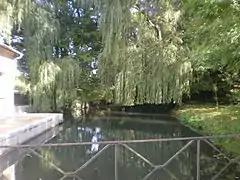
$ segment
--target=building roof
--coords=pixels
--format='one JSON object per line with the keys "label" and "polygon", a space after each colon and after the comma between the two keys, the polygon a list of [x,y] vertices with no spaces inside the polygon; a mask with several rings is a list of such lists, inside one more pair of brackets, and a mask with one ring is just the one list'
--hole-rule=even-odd
{"label": "building roof", "polygon": [[22,58],[23,54],[20,52],[16,50],[12,47],[2,43],[0,43],[0,55],[10,59],[16,60]]}

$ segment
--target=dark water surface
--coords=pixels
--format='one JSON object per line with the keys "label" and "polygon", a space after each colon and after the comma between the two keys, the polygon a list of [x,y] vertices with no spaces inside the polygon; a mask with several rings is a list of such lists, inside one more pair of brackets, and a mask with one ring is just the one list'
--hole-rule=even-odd
{"label": "dark water surface", "polygon": [[[87,180],[141,180],[154,169],[150,164],[161,165],[168,161],[175,153],[188,143],[187,141],[172,141],[170,142],[158,142],[136,143],[128,144],[127,148],[121,145],[115,146],[110,146],[102,151],[102,153],[89,164],[76,173],[77,177],[65,177],[66,180],[80,179]],[[87,122],[77,122],[65,124],[62,132],[47,143],[85,142],[92,141],[123,140],[170,138],[194,136],[200,136],[176,121],[170,120],[164,117],[132,117],[120,116],[122,117],[106,118],[102,120]],[[53,167],[51,163],[55,164],[58,167],[65,172],[72,172],[76,170],[106,146],[101,144],[99,147],[96,145],[82,145],[71,147],[58,147],[50,148],[42,147],[36,151],[45,158],[48,162],[42,160],[34,154],[30,154],[16,164],[16,180],[56,180],[61,179],[64,175]],[[149,180],[171,180],[175,179],[184,180],[196,180],[197,168],[196,163],[197,157],[196,143],[194,143],[181,153],[164,168],[156,171],[146,179]],[[227,160],[219,159],[219,153],[213,150],[210,146],[201,141],[200,168],[201,180],[210,180],[226,165]],[[237,173],[238,167],[235,165],[231,165],[216,179],[223,180],[231,180],[238,179]],[[131,151],[132,149],[138,153],[135,154]],[[142,156],[146,159],[141,158],[138,156]],[[146,161],[151,162],[149,164]]]}

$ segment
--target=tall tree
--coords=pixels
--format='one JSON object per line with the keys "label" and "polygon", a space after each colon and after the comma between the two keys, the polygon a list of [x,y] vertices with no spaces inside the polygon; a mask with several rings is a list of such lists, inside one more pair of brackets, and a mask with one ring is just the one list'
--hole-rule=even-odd
{"label": "tall tree", "polygon": [[233,91],[237,97],[239,93],[232,89],[232,85],[239,79],[240,67],[240,56],[239,52],[240,38],[240,6],[239,2],[234,0],[220,1],[213,1],[209,0],[205,1],[196,1],[184,0],[183,3],[184,16],[183,21],[185,31],[183,40],[189,46],[189,56],[193,66],[194,72],[194,82],[191,89],[193,93],[204,91],[212,91],[215,95],[215,99],[217,102],[219,94],[223,98],[224,101],[233,99],[228,95],[234,96]]}
{"label": "tall tree", "polygon": [[182,95],[187,90],[191,73],[191,65],[184,56],[185,54],[181,38],[181,29],[179,22],[181,16],[181,12],[179,8],[179,2],[167,0],[163,1],[153,0],[146,1],[134,0],[130,1],[124,0],[108,1],[89,1],[79,0],[78,2],[91,4],[98,8],[101,15],[100,24],[103,40],[103,50],[100,61],[100,73],[102,81],[115,91],[115,102],[127,105],[149,103],[156,103],[154,104],[174,102],[180,103]]}
{"label": "tall tree", "polygon": [[[40,96],[41,92],[45,92],[50,97],[54,96],[53,101],[56,107],[58,97],[63,94],[60,99],[68,97],[72,99],[88,88],[88,83],[96,80],[91,79],[94,61],[99,65],[99,73],[102,83],[107,86],[107,91],[114,91],[114,101],[126,105],[150,103],[156,104],[173,102],[181,103],[182,95],[189,92],[189,88],[193,67],[195,71],[202,68],[207,69],[217,69],[222,71],[239,72],[239,67],[239,21],[239,3],[233,0],[225,1],[215,1],[209,0],[205,1],[175,0],[69,0],[46,0],[44,1],[32,1],[24,13],[18,9],[16,13],[25,14],[22,19],[23,25],[25,40],[27,62],[29,67],[30,83],[30,90],[35,103],[40,105],[47,97]],[[13,2],[8,0],[8,7],[13,7]],[[17,4],[29,1],[17,0]],[[97,61],[96,55],[102,50]],[[102,43],[98,40],[102,37]],[[63,102],[66,100],[58,100]]]}
{"label": "tall tree", "polygon": [[[96,17],[92,9],[75,8],[71,0],[65,1],[55,0],[57,1],[42,2],[33,8],[25,17],[22,31],[23,33],[23,45],[26,49],[25,59],[27,60],[21,63],[27,70],[28,78],[25,77],[25,81],[27,85],[25,90],[29,92],[31,97],[34,110],[39,111],[54,111],[67,104],[71,104],[74,100],[79,99],[85,102],[93,99],[90,98],[97,98],[100,93],[93,90],[100,86],[97,78],[93,71],[96,70],[96,58],[101,48],[100,34],[99,33]],[[37,29],[33,30],[32,25]]]}

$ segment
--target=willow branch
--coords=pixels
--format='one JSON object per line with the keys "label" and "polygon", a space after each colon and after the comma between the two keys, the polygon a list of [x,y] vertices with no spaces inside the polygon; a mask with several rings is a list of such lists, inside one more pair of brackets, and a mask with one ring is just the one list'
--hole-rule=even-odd
{"label": "willow branch", "polygon": [[155,24],[143,10],[141,10],[139,5],[137,5],[139,4],[135,5],[135,8],[145,17],[147,22],[151,25],[152,28],[153,26],[153,30],[154,29],[158,40],[162,40],[162,34],[160,29],[161,29],[159,25]]}

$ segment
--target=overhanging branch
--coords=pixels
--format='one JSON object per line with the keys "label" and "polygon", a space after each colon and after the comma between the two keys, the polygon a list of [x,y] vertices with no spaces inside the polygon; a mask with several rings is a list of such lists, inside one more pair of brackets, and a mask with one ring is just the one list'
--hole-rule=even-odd
{"label": "overhanging branch", "polygon": [[160,26],[154,23],[144,11],[139,8],[141,7],[137,4],[136,6],[135,4],[135,8],[145,17],[147,22],[151,25],[151,28],[152,26],[156,34],[156,36],[158,40],[162,40],[162,35]]}

